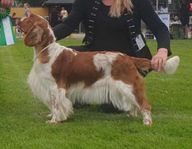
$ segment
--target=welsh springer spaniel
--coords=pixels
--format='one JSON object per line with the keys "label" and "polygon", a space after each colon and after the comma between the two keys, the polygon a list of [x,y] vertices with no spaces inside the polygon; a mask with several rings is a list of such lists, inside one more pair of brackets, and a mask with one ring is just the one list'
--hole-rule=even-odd
{"label": "welsh springer spaniel", "polygon": [[[28,17],[25,17],[20,20],[19,25],[25,35],[24,42],[26,46],[34,47],[34,63],[28,78],[28,82],[33,94],[39,98],[51,111],[51,120],[47,121],[50,123],[58,123],[67,119],[73,112],[73,103],[78,102],[82,103],[95,104],[112,103],[114,107],[127,112],[129,116],[137,116],[138,111],[143,115],[143,123],[146,125],[152,125],[151,111],[151,107],[147,100],[144,89],[144,81],[138,70],[147,70],[151,69],[151,61],[147,59],[130,57],[122,53],[106,52],[79,52],[69,48],[62,46],[55,42],[55,37],[52,30],[47,21],[40,16],[32,14]],[[179,64],[179,57],[175,56],[167,61],[165,66],[163,69],[164,73],[173,74],[176,70]]]}

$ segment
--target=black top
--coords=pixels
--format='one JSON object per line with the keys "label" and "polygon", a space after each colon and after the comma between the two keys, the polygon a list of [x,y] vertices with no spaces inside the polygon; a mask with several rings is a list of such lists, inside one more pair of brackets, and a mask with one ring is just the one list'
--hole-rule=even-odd
{"label": "black top", "polygon": [[[119,51],[127,54],[135,57],[133,50],[130,40],[128,29],[125,18],[122,15],[118,18],[113,18],[108,15],[110,7],[106,6],[102,3],[99,9],[96,17],[95,38],[91,46],[91,50],[110,50]],[[141,33],[141,20],[143,20],[156,37],[158,45],[158,49],[161,48],[167,48],[170,55],[170,37],[169,32],[165,24],[164,25],[158,16],[154,11],[149,1],[147,0],[133,0],[134,9],[133,10],[133,17],[135,24],[135,29],[137,34]],[[70,13],[67,19],[61,24],[55,26],[54,31],[57,40],[61,39],[71,34],[81,21],[85,24],[85,34],[87,34],[88,22],[88,17],[91,12],[93,5],[95,0],[76,0]]]}
{"label": "black top", "polygon": [[180,11],[180,19],[183,26],[188,25],[189,25],[189,15],[190,17],[189,10],[189,3],[188,2],[184,3],[182,1]]}

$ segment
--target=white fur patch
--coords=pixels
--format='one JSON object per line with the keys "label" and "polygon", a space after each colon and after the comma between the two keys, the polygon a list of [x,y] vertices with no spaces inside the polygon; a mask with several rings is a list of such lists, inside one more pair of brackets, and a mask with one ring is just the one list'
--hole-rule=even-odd
{"label": "white fur patch", "polygon": [[[28,82],[33,93],[36,96],[40,99],[51,109],[50,104],[50,92],[54,86],[58,86],[57,85],[54,79],[51,74],[51,66],[56,59],[59,54],[63,51],[63,48],[59,48],[61,47],[57,44],[50,46],[49,49],[49,56],[51,57],[48,63],[44,64],[42,64],[38,61],[34,61],[34,63],[30,73],[28,77]],[[50,50],[53,49],[54,47],[54,50]],[[35,53],[34,53],[35,55],[37,54]]]}
{"label": "white fur patch", "polygon": [[20,19],[21,22],[25,20],[27,17],[25,16]]}
{"label": "white fur patch", "polygon": [[113,80],[110,76],[104,78],[99,80],[95,83],[89,87],[85,87],[84,83],[79,83],[66,90],[66,94],[69,99],[74,103],[76,102],[81,103],[96,104],[111,103],[116,107],[121,110],[126,111],[130,111],[134,109],[135,107],[139,107],[135,99],[135,97],[133,93],[133,89],[132,85],[128,85],[120,81]]}
{"label": "white fur patch", "polygon": [[104,54],[99,53],[94,56],[93,60],[94,64],[96,67],[97,71],[103,70],[104,71],[104,75],[107,76],[107,75],[111,75],[111,66],[116,59],[119,54],[117,53],[108,52]]}

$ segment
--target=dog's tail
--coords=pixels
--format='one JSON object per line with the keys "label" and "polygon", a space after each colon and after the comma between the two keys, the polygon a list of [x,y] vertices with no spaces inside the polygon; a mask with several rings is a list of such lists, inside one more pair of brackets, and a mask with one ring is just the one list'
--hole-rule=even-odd
{"label": "dog's tail", "polygon": [[[176,71],[179,65],[180,61],[180,60],[179,56],[175,56],[173,57],[168,59],[165,64],[162,70],[163,73],[170,74],[174,74]],[[143,71],[148,71],[153,70],[152,67],[151,62],[152,61],[144,58],[139,58],[131,57],[134,63],[138,70]]]}

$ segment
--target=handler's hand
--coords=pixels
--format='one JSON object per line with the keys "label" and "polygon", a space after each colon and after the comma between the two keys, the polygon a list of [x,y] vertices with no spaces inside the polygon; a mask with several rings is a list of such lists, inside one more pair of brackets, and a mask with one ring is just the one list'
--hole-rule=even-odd
{"label": "handler's hand", "polygon": [[2,6],[2,7],[7,8],[11,8],[9,7],[13,6],[14,0],[0,0],[0,2]]}
{"label": "handler's hand", "polygon": [[152,67],[155,71],[161,71],[165,64],[167,59],[168,51],[166,48],[160,48],[157,53],[158,54],[154,55],[151,61]]}

